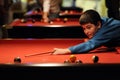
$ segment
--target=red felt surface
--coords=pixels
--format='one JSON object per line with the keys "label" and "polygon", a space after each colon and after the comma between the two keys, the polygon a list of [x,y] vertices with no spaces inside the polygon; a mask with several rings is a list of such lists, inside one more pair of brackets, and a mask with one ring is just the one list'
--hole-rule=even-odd
{"label": "red felt surface", "polygon": [[[0,40],[0,63],[14,63],[13,61],[15,57],[20,57],[22,61],[22,63],[63,63],[65,60],[70,58],[70,55],[55,55],[45,54],[33,56],[27,57],[25,57],[25,55],[32,54],[41,53],[46,52],[53,51],[53,48],[66,48],[70,46],[72,46],[76,44],[81,43],[85,40],[81,39],[12,39],[10,40]],[[116,51],[96,51],[98,52],[83,54],[75,54],[75,56],[76,56],[78,60],[80,60],[84,63],[93,63],[92,58],[93,55],[95,55],[99,57],[99,63],[120,63],[120,54]]]}

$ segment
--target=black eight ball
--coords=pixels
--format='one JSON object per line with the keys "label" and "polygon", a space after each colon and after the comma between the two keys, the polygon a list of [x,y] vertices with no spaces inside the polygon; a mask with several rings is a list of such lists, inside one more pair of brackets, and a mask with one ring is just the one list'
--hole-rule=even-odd
{"label": "black eight ball", "polygon": [[15,57],[14,59],[14,63],[21,63],[21,58],[19,57]]}
{"label": "black eight ball", "polygon": [[94,55],[93,57],[92,55],[92,59],[94,63],[98,63],[99,59],[99,57]]}

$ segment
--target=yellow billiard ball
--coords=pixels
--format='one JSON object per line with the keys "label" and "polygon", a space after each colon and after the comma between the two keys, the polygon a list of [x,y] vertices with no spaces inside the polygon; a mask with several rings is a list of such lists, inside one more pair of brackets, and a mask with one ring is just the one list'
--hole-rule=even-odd
{"label": "yellow billiard ball", "polygon": [[77,59],[75,55],[70,55],[70,61],[71,63],[75,63],[76,59]]}

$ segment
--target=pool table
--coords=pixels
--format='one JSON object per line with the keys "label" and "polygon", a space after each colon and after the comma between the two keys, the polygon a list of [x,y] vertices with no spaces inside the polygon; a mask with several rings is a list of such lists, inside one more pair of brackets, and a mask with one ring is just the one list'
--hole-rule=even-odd
{"label": "pool table", "polygon": [[[54,51],[53,50],[53,48],[65,48],[81,43],[85,41],[85,39],[76,39],[72,38],[66,39],[32,39],[28,38],[30,39],[1,39],[0,42],[0,73],[1,77],[0,78],[5,80],[6,79],[10,79],[14,80],[19,79],[33,79],[35,80],[41,78],[39,79],[50,80],[58,80],[79,79],[83,79],[102,80],[107,79],[111,80],[120,79],[119,77],[120,67],[120,53],[119,55],[120,48],[115,48],[118,50],[112,51],[106,51],[104,50],[106,49],[101,47],[101,49],[95,50],[88,53],[75,54],[75,55],[77,58],[77,60],[81,60],[83,62],[79,64],[73,63],[64,63],[65,60],[70,58],[70,55],[51,55],[48,53],[44,54],[42,53]],[[95,55],[99,57],[99,59],[98,63],[93,63],[92,58],[93,55]],[[20,57],[22,61],[20,64],[18,64],[14,63],[14,58],[16,57]],[[29,55],[31,54],[39,54],[32,56],[26,57],[24,56]]]}
{"label": "pool table", "polygon": [[[45,52],[52,52],[54,48],[66,48],[80,43],[84,42],[84,39],[32,39],[28,38],[30,39],[10,39],[0,40],[0,50],[1,48],[0,53],[1,51],[0,58],[0,63],[14,63],[13,59],[16,57],[20,57],[22,61],[22,63],[64,63],[64,61],[70,58],[70,55],[51,55],[48,53]],[[99,56],[99,63],[120,63],[120,54],[118,54],[118,51],[104,51],[102,47],[101,49],[95,51],[95,50],[90,52],[86,54],[82,53],[84,54],[75,54],[78,60],[80,60],[84,63],[93,63],[92,58],[93,55],[95,55]],[[38,55],[26,57],[25,56],[25,55],[29,55],[32,54],[40,54]],[[46,53],[47,54],[42,54],[42,53]]]}
{"label": "pool table", "polygon": [[41,20],[38,20],[34,22],[31,21],[34,20],[30,18],[29,20],[28,18],[26,22],[21,22],[22,19],[15,19],[12,23],[8,24],[7,29],[8,33],[8,37],[11,38],[81,38],[86,37],[86,36],[83,31],[81,27],[80,28],[79,20],[75,18],[71,18],[67,19],[66,23],[64,20],[64,18],[58,18],[52,21],[52,23],[45,23]]}

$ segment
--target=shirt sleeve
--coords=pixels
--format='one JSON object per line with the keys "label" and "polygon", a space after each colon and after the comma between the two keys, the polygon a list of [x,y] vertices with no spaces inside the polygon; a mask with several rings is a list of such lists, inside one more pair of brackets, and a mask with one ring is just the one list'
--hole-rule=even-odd
{"label": "shirt sleeve", "polygon": [[[69,46],[69,50],[73,53],[71,54],[80,53],[89,52],[89,51],[94,49],[99,46],[99,44],[97,40],[96,42],[94,39],[92,39],[86,42],[81,43],[77,45],[70,47]],[[97,43],[98,45],[96,45]]]}
{"label": "shirt sleeve", "polygon": [[50,8],[50,0],[44,0],[43,3],[43,12],[49,12]]}
{"label": "shirt sleeve", "polygon": [[[105,34],[104,36],[101,34],[95,34],[97,35],[93,37],[93,38],[86,42],[81,43],[77,45],[70,47],[69,46],[69,50],[73,53],[71,54],[80,53],[85,53],[95,49],[103,45],[111,40],[111,37],[107,37]],[[99,32],[98,31],[98,33],[99,33]]]}

